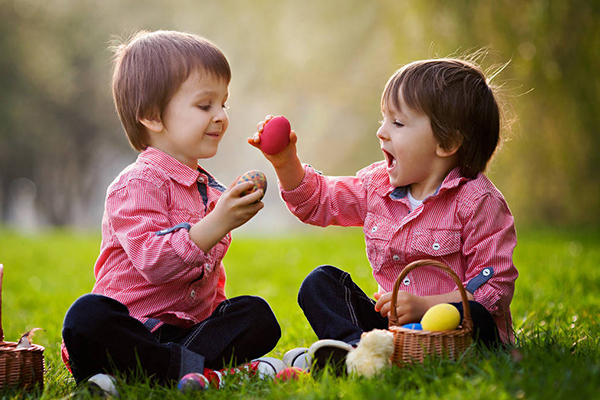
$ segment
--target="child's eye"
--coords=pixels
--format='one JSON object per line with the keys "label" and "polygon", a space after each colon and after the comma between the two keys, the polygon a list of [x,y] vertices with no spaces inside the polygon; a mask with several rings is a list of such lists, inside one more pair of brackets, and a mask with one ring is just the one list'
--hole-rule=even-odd
{"label": "child's eye", "polygon": [[403,127],[404,125],[403,123],[397,120],[394,120],[393,124],[398,127]]}
{"label": "child's eye", "polygon": [[211,109],[211,105],[210,104],[208,105],[199,105],[198,108],[199,108],[203,111],[209,111]]}
{"label": "child's eye", "polygon": [[226,110],[230,109],[228,105],[224,104],[223,103],[222,107],[225,111]]}

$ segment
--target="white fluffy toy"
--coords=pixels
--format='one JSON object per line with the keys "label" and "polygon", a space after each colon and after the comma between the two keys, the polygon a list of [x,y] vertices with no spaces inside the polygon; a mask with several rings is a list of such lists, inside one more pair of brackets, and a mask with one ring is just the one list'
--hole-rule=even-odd
{"label": "white fluffy toy", "polygon": [[346,359],[347,370],[350,374],[354,373],[360,376],[364,376],[369,378],[375,375],[384,368],[391,365],[390,359],[394,351],[394,337],[392,331],[376,329],[369,332],[363,333],[357,347],[349,352]]}

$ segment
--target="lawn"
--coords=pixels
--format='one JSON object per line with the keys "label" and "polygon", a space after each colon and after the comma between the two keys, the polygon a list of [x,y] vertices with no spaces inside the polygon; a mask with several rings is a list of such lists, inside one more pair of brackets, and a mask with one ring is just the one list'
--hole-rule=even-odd
{"label": "lawn", "polygon": [[[393,398],[412,399],[542,399],[597,398],[600,389],[600,230],[519,230],[519,241],[514,260],[520,273],[512,308],[518,343],[516,351],[494,353],[474,351],[470,357],[458,363],[445,360],[431,360],[422,365],[402,369],[392,368],[374,380],[324,377],[280,384],[253,379],[243,382],[231,382],[225,389],[183,396],[176,389],[155,387],[150,381],[120,383],[121,398],[207,398],[314,399],[318,398],[379,399]],[[34,341],[45,347],[46,372],[44,392],[30,395],[33,399],[86,398],[87,394],[77,389],[60,361],[60,333],[63,316],[71,303],[79,296],[90,291],[93,284],[92,268],[99,248],[99,235],[65,231],[54,231],[35,236],[24,236],[0,229],[0,262],[6,267],[3,289],[2,319],[6,340],[16,341],[22,332],[38,326],[46,330],[36,334]],[[270,356],[280,357],[290,348],[309,345],[316,339],[296,302],[297,290],[304,276],[318,264],[332,264],[349,271],[357,283],[369,294],[376,290],[366,259],[362,234],[359,229],[342,229],[327,228],[276,238],[255,238],[234,236],[234,242],[225,260],[228,276],[227,291],[229,296],[253,294],[262,296],[271,304],[282,326],[283,337]],[[12,391],[4,393],[4,398],[22,398],[24,394]]]}

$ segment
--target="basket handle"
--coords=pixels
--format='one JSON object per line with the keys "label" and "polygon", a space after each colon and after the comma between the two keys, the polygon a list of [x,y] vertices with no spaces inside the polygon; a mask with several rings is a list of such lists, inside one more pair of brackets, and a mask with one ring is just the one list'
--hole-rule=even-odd
{"label": "basket handle", "polygon": [[4,334],[2,326],[2,318],[1,320],[2,312],[1,313],[2,306],[2,286],[3,274],[3,270],[4,268],[2,264],[0,264],[0,342],[4,340]]}
{"label": "basket handle", "polygon": [[416,268],[424,266],[433,266],[442,270],[449,274],[456,284],[459,290],[462,299],[464,316],[462,325],[464,329],[473,330],[473,325],[469,302],[466,291],[461,281],[454,271],[439,261],[428,259],[411,262],[403,269],[394,284],[392,299],[391,316],[389,322],[389,326],[395,326],[397,321],[397,309],[396,311],[397,296],[400,284],[402,282],[409,272]]}

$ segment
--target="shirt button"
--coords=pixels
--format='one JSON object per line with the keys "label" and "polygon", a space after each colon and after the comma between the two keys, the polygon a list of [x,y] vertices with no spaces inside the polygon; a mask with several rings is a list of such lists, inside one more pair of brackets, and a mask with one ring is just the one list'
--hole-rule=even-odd
{"label": "shirt button", "polygon": [[488,276],[489,276],[491,272],[490,271],[490,270],[486,268],[487,269],[485,269],[482,271],[483,275],[487,277]]}
{"label": "shirt button", "polygon": [[204,183],[204,178],[203,177],[199,177],[198,180],[199,181],[197,182]]}
{"label": "shirt button", "polygon": [[196,293],[195,290],[191,290],[190,295],[191,298],[195,298],[196,297]]}
{"label": "shirt button", "polygon": [[376,232],[378,228],[376,227],[378,226],[373,226],[371,230],[372,232]]}
{"label": "shirt button", "polygon": [[400,259],[399,255],[395,255],[392,257],[394,261],[396,261],[400,260]]}
{"label": "shirt button", "polygon": [[403,281],[403,283],[405,286],[409,286],[410,284],[410,280],[407,276]]}
{"label": "shirt button", "polygon": [[439,243],[434,243],[432,246],[433,250],[437,250],[436,251],[440,249],[440,247],[441,247]]}

